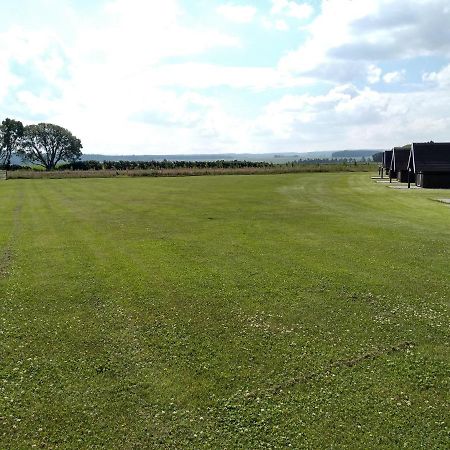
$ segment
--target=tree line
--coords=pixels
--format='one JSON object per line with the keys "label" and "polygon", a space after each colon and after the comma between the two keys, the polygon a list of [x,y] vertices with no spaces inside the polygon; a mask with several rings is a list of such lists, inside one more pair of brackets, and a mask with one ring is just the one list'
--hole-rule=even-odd
{"label": "tree line", "polygon": [[68,130],[60,126],[48,123],[41,123],[34,125],[25,126],[19,121],[7,118],[0,124],[0,164],[4,166],[8,171],[11,167],[11,159],[13,155],[17,155],[24,160],[42,167],[48,170],[53,170],[61,162],[69,162],[78,160],[82,154],[81,150],[82,146],[81,141],[77,138]]}
{"label": "tree line", "polygon": [[222,168],[226,169],[243,168],[264,168],[273,167],[275,164],[268,162],[258,162],[235,160],[197,161],[171,160],[166,160],[158,161],[154,160],[146,161],[130,161],[126,160],[114,161],[104,160],[106,161],[88,160],[83,161],[76,161],[59,165],[56,170],[134,170],[138,169],[145,170],[176,169],[195,169]]}

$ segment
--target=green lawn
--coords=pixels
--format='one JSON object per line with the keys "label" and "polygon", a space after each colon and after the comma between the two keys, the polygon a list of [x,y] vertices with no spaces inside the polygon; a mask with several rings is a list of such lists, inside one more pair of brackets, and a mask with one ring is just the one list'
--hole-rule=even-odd
{"label": "green lawn", "polygon": [[300,448],[449,448],[449,389],[450,207],[433,200],[442,197],[450,198],[450,191],[394,190],[373,182],[368,173],[206,177],[38,180],[11,180],[0,183],[0,449],[51,448],[211,448],[215,449]]}

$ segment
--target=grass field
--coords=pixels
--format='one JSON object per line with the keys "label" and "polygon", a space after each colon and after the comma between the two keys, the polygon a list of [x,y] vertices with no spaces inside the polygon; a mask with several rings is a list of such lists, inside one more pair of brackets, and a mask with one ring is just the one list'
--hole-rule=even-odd
{"label": "grass field", "polygon": [[221,448],[449,448],[449,389],[450,207],[433,200],[442,197],[450,198],[450,191],[395,190],[371,181],[368,173],[337,173],[222,177],[12,180],[0,184],[0,449],[51,448]]}

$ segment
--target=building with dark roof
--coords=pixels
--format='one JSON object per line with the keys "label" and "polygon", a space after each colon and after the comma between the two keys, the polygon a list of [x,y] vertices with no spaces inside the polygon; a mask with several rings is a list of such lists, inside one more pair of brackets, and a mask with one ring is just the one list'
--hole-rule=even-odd
{"label": "building with dark roof", "polygon": [[416,185],[425,188],[450,188],[450,143],[439,143],[430,142],[426,143],[412,143],[407,169],[414,173],[416,178]]}
{"label": "building with dark roof", "polygon": [[392,178],[397,178],[399,182],[415,182],[415,174],[412,172],[410,172],[408,180],[408,164],[411,148],[411,143],[402,147],[394,147],[392,150],[392,155],[390,169],[390,174],[393,174]]}

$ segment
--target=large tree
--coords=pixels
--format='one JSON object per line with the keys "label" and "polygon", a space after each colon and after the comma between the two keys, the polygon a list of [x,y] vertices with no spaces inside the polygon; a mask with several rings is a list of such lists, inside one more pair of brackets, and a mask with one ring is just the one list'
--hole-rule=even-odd
{"label": "large tree", "polygon": [[24,127],[22,122],[7,118],[1,123],[0,128],[0,163],[5,165],[7,170],[9,168],[12,154],[18,150],[18,144],[24,133]]}
{"label": "large tree", "polygon": [[21,147],[19,153],[24,159],[41,166],[48,170],[53,170],[60,161],[75,161],[81,157],[82,153],[81,151],[82,147],[81,141],[65,128],[53,124],[45,123],[38,123],[40,124],[26,126],[24,130],[24,134],[21,140]]}

